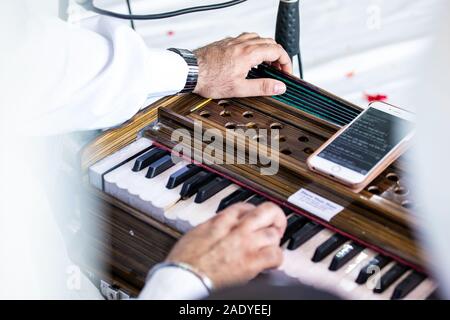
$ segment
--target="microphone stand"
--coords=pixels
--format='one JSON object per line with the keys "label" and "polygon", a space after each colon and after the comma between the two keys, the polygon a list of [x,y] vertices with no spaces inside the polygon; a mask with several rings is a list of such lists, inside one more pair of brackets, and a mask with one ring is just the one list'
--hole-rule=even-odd
{"label": "microphone stand", "polygon": [[299,75],[303,80],[303,70],[300,49],[300,23],[299,0],[280,0],[279,4],[276,24],[275,39],[287,52],[292,60],[297,56],[299,68]]}

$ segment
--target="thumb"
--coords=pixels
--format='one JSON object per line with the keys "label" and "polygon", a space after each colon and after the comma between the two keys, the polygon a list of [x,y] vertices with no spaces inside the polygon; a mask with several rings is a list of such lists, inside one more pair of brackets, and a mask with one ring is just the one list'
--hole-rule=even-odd
{"label": "thumb", "polygon": [[286,92],[286,85],[282,82],[277,80],[265,78],[266,79],[258,79],[244,80],[241,84],[240,82],[236,88],[235,97],[244,97],[265,96],[278,95],[282,94]]}

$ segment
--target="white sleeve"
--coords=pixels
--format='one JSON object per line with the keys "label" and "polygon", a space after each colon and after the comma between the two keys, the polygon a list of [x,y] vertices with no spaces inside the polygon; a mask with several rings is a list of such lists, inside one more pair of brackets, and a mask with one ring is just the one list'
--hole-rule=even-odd
{"label": "white sleeve", "polygon": [[9,72],[7,82],[10,101],[15,107],[13,111],[22,124],[25,117],[27,127],[34,133],[51,134],[111,127],[126,121],[142,108],[148,96],[163,96],[177,93],[184,87],[189,67],[180,56],[170,51],[147,48],[142,38],[126,24],[121,21],[100,17],[91,18],[84,28],[75,26],[53,17],[43,17],[35,18],[31,16],[22,31],[22,36],[12,55],[8,66]]}
{"label": "white sleeve", "polygon": [[139,299],[154,300],[195,300],[204,298],[208,296],[208,291],[200,279],[198,278],[190,272],[176,267],[165,267],[158,270],[148,279],[146,284],[139,296]]}
{"label": "white sleeve", "polygon": [[450,21],[447,16],[450,11],[450,0],[441,7],[437,7],[434,19],[436,26],[432,33],[433,37],[428,50],[424,50],[416,69],[421,78],[417,83],[409,98],[417,113],[417,132],[414,142],[411,159],[414,166],[409,168],[415,179],[412,188],[416,197],[415,201],[421,205],[416,207],[417,221],[419,221],[416,238],[423,241],[422,246],[428,269],[432,274],[439,285],[439,292],[444,299],[450,299],[450,256],[449,252],[450,234],[450,208],[447,203],[449,196],[448,182],[450,178],[448,167],[450,160],[450,151],[449,144],[450,134],[449,130],[450,108],[450,41]]}

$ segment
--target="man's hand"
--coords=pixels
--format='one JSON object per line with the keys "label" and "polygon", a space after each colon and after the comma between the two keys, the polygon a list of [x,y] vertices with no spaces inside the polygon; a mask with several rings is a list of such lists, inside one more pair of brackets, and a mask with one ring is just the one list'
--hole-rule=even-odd
{"label": "man's hand", "polygon": [[236,38],[228,38],[208,45],[195,51],[198,60],[199,68],[199,74],[198,83],[194,92],[204,97],[217,99],[235,97],[266,96],[283,94],[286,90],[286,86],[282,82],[272,79],[261,79],[247,80],[246,78],[248,73],[251,68],[265,62],[272,63],[272,65],[288,73],[292,73],[292,66],[290,58],[284,49],[272,39],[259,37],[256,33],[245,33]]}
{"label": "man's hand", "polygon": [[253,278],[264,270],[277,267],[282,263],[282,252],[279,246],[280,240],[286,227],[286,218],[281,209],[272,203],[265,203],[257,207],[243,202],[232,206],[221,212],[217,216],[205,223],[200,225],[184,236],[174,247],[168,257],[166,261],[187,263],[208,276],[218,288],[245,282]]}

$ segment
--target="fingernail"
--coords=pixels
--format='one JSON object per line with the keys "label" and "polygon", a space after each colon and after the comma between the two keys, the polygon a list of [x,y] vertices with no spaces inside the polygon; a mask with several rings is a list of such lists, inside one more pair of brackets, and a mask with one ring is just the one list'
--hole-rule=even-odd
{"label": "fingernail", "polygon": [[282,94],[286,92],[286,86],[287,85],[279,83],[281,84],[276,84],[274,88],[274,90],[275,94],[280,95],[278,94]]}

